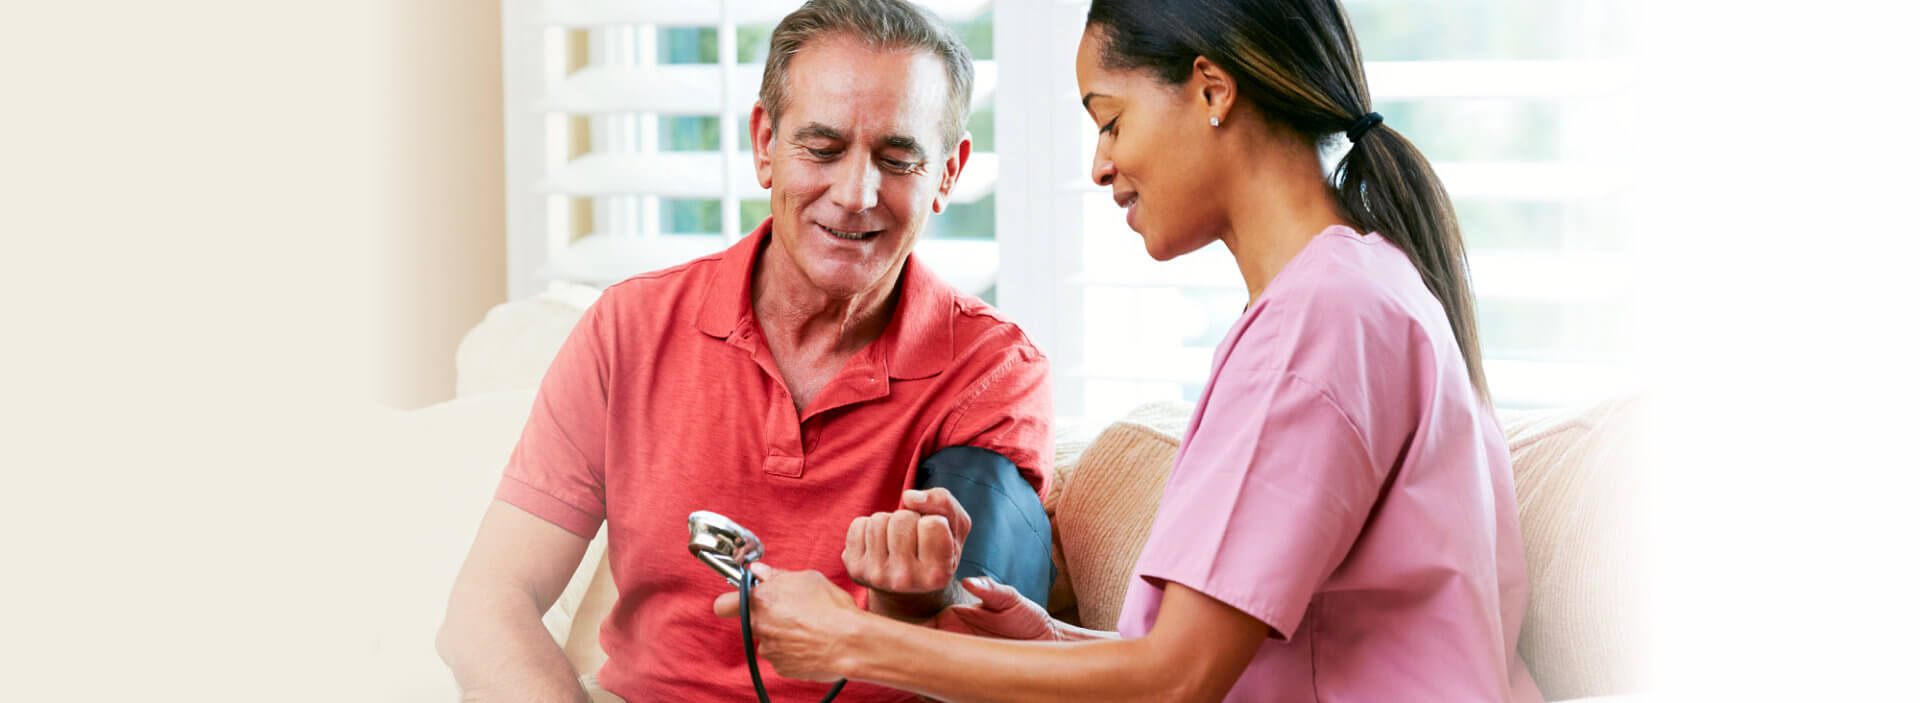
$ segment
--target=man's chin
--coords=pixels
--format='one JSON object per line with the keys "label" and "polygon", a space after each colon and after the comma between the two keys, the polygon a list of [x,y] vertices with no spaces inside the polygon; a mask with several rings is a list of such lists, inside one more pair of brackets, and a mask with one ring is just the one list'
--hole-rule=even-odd
{"label": "man's chin", "polygon": [[876,288],[881,284],[880,275],[873,271],[864,269],[856,271],[837,270],[813,271],[808,278],[815,288],[828,297],[839,299],[853,298]]}

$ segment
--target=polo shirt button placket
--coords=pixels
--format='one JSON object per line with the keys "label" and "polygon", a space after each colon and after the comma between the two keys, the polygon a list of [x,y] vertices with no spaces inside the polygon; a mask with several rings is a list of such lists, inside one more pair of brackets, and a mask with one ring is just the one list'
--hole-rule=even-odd
{"label": "polo shirt button placket", "polygon": [[799,421],[793,410],[793,400],[783,387],[769,404],[764,426],[766,444],[768,451],[763,470],[769,474],[791,478],[801,478],[804,465],[804,451],[801,445]]}

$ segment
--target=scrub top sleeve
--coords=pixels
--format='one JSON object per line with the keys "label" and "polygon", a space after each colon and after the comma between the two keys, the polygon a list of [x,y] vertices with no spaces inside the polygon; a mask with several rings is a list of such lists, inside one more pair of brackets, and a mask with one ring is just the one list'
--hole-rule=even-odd
{"label": "scrub top sleeve", "polygon": [[593,539],[605,517],[604,477],[609,367],[605,346],[609,331],[601,316],[603,299],[589,309],[564,342],[543,378],[524,430],[506,466],[495,497],[584,538]]}
{"label": "scrub top sleeve", "polygon": [[1289,372],[1267,371],[1216,379],[1183,454],[1170,474],[1151,536],[1136,567],[1137,574],[1159,588],[1169,581],[1180,583],[1264,621],[1282,640],[1292,637],[1316,591],[1349,552],[1384,484],[1385,468],[1372,463],[1361,431],[1322,388]]}

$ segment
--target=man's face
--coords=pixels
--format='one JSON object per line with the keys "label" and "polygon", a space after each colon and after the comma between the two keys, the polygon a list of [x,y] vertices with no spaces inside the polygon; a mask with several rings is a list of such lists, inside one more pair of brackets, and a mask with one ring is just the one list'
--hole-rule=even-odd
{"label": "man's face", "polygon": [[773,233],[788,262],[770,261],[765,264],[798,273],[806,282],[833,298],[849,298],[890,286],[930,215],[941,209],[971,147],[965,140],[948,155],[942,135],[949,85],[944,66],[934,54],[922,51],[876,51],[848,36],[823,36],[807,43],[788,65],[788,103],[776,131],[761,106],[756,106],[751,122],[758,178],[770,191]]}

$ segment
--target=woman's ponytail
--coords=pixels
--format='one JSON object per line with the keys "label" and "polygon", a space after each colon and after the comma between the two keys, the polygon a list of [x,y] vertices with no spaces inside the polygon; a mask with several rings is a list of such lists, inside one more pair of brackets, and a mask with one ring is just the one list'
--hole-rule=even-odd
{"label": "woman's ponytail", "polygon": [[1450,200],[1428,162],[1407,139],[1373,114],[1360,51],[1340,0],[1182,0],[1175,12],[1166,0],[1095,0],[1089,10],[1088,25],[1104,32],[1108,41],[1103,59],[1109,66],[1146,68],[1171,85],[1189,80],[1196,57],[1207,56],[1237,78],[1240,91],[1265,119],[1311,143],[1346,133],[1353,144],[1333,173],[1339,203],[1350,221],[1393,242],[1412,260],[1428,289],[1442,305],[1475,389],[1487,399],[1464,245]]}
{"label": "woman's ponytail", "polygon": [[1346,217],[1364,230],[1379,233],[1405,252],[1420,274],[1427,288],[1442,304],[1474,386],[1484,399],[1488,393],[1480,354],[1477,327],[1465,248],[1451,201],[1428,161],[1402,134],[1381,123],[1359,134],[1335,173],[1338,201]]}

